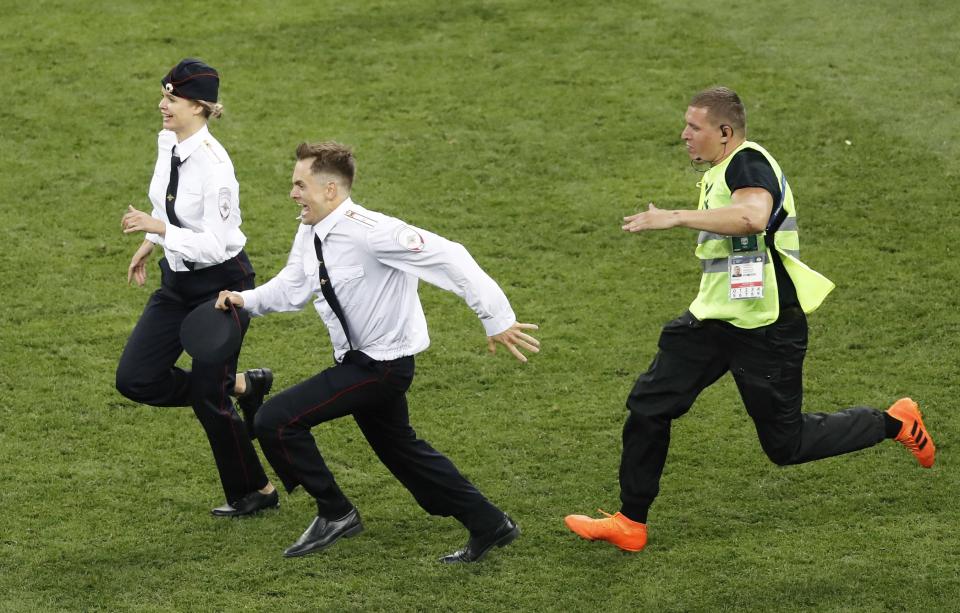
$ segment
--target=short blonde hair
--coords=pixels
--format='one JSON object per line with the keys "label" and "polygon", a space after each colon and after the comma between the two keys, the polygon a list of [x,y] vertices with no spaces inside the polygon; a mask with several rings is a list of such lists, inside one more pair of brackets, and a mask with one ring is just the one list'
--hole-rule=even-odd
{"label": "short blonde hair", "polygon": [[689,104],[690,107],[706,108],[710,117],[722,125],[727,124],[735,131],[745,134],[746,128],[746,114],[744,105],[738,95],[731,89],[720,86],[716,86],[704,90],[694,95]]}

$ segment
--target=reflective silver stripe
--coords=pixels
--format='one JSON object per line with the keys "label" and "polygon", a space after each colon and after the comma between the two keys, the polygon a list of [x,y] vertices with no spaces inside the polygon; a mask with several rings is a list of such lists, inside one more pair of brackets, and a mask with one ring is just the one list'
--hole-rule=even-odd
{"label": "reflective silver stripe", "polygon": [[781,249],[782,251],[791,256],[799,260],[800,258],[800,253],[799,249],[795,250],[787,249]]}
{"label": "reflective silver stripe", "polygon": [[713,258],[711,259],[701,260],[702,269],[703,273],[726,273],[728,269],[728,258]]}
{"label": "reflective silver stripe", "polygon": [[[728,272],[728,260],[727,256],[722,258],[710,258],[701,260],[701,265],[703,273],[724,273]],[[769,261],[765,252],[761,255],[764,265]],[[799,255],[799,251],[786,251],[792,255],[795,254]]]}
{"label": "reflective silver stripe", "polygon": [[[703,231],[700,231],[698,238],[698,244],[702,244],[711,240],[721,240],[729,238],[730,236]],[[797,217],[787,217],[776,231],[798,231]]]}
{"label": "reflective silver stripe", "polygon": [[701,231],[698,238],[698,244],[702,244],[710,240],[719,240],[729,238],[728,236],[704,231]]}

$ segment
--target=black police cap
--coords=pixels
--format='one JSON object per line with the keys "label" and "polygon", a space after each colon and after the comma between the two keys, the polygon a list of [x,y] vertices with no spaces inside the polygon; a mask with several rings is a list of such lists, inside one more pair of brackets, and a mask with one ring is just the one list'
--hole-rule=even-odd
{"label": "black police cap", "polygon": [[249,314],[242,308],[237,308],[232,305],[226,311],[215,308],[216,299],[212,299],[194,308],[183,321],[180,331],[181,344],[190,356],[202,362],[224,362],[239,351],[245,326],[249,324]]}
{"label": "black police cap", "polygon": [[202,100],[212,102],[218,102],[219,75],[216,70],[199,59],[193,58],[185,58],[174,67],[161,80],[163,88],[168,92],[180,97],[196,100]]}

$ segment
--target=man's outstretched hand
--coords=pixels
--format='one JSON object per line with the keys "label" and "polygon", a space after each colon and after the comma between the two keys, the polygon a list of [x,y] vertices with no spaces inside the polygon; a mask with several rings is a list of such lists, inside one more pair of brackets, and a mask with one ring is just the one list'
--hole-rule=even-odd
{"label": "man's outstretched hand", "polygon": [[522,362],[527,362],[527,358],[520,350],[520,347],[532,353],[539,353],[540,343],[537,339],[522,331],[527,330],[539,330],[538,325],[530,323],[519,323],[515,322],[512,326],[503,332],[488,337],[488,349],[491,353],[495,353],[496,349],[496,342],[505,345],[516,358]]}

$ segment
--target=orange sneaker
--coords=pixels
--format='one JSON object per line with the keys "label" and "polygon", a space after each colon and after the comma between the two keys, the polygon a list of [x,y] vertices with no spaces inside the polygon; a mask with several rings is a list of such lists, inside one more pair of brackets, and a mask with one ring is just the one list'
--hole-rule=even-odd
{"label": "orange sneaker", "polygon": [[565,517],[564,521],[568,528],[583,538],[589,540],[601,540],[608,541],[624,551],[636,552],[640,551],[645,547],[647,540],[647,529],[646,524],[633,521],[618,512],[614,516],[599,510],[606,518],[596,519],[583,515],[569,515]]}
{"label": "orange sneaker", "polygon": [[936,448],[934,442],[923,424],[921,412],[916,402],[909,398],[901,398],[885,411],[892,417],[899,420],[903,423],[900,432],[894,439],[909,449],[923,467],[930,468],[934,465]]}

